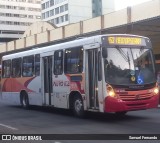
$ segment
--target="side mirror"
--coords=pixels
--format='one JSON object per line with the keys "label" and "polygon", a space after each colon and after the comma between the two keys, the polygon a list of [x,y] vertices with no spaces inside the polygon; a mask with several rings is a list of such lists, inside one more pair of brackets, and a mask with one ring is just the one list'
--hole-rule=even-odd
{"label": "side mirror", "polygon": [[107,58],[108,56],[107,48],[103,47],[102,48],[102,54],[103,58]]}

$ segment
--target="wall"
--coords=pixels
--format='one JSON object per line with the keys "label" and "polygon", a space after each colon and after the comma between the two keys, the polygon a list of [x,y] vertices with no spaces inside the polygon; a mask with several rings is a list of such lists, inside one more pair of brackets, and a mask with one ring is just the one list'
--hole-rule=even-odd
{"label": "wall", "polygon": [[[18,40],[15,42],[8,43],[7,45],[5,44],[0,45],[0,53],[6,52],[7,51],[11,51],[15,49],[19,49],[31,46],[36,44],[45,43],[51,41],[62,40],[60,39],[67,38],[72,36],[76,36],[78,35],[100,30],[122,25],[132,22],[134,22],[148,18],[154,17],[160,15],[160,1],[158,0],[154,0],[143,4],[131,7],[130,12],[128,12],[127,8],[122,10],[110,13],[103,16],[90,19],[76,23],[64,26],[65,27],[56,28],[43,22],[39,24],[35,24],[35,26],[31,26],[29,30],[26,31],[26,35],[32,35],[29,37]],[[81,12],[77,9],[76,11],[76,4],[75,0],[68,0],[73,2],[71,8],[72,6],[72,12],[75,10],[81,17]],[[87,11],[87,7],[82,10]],[[87,1],[86,4],[88,4]],[[39,33],[37,34],[34,33]]]}
{"label": "wall", "polygon": [[75,22],[84,20],[92,18],[92,12],[91,8],[92,10],[92,5],[90,4],[92,4],[90,0],[69,0],[69,7],[68,5],[69,9],[69,19],[70,23],[75,23]]}

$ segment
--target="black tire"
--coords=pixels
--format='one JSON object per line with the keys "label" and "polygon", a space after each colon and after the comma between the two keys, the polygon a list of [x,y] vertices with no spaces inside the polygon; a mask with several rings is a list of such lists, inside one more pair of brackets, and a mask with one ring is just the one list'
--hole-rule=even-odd
{"label": "black tire", "polygon": [[84,109],[82,98],[78,95],[75,95],[73,102],[73,111],[75,116],[81,118],[83,118],[85,114]]}
{"label": "black tire", "polygon": [[29,103],[28,94],[25,92],[23,92],[20,97],[20,101],[22,108],[27,109],[29,109]]}
{"label": "black tire", "polygon": [[123,111],[121,112],[116,112],[115,114],[120,117],[122,117],[126,115],[127,111]]}

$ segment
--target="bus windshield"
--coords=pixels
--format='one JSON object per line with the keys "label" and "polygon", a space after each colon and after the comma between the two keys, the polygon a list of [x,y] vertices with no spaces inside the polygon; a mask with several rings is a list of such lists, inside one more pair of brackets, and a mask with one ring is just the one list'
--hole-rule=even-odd
{"label": "bus windshield", "polygon": [[152,58],[152,54],[151,50],[143,47],[124,47],[116,46],[118,47],[110,48],[112,47],[107,48],[108,56],[104,60],[105,79],[107,83],[113,84],[116,85],[122,85],[141,84],[147,84],[156,82],[155,74],[154,65]]}

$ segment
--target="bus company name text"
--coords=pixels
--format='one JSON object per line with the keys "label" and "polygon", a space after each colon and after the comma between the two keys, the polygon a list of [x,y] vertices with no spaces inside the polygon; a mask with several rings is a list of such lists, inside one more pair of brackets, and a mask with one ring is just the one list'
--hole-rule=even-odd
{"label": "bus company name text", "polygon": [[70,86],[70,82],[68,81],[56,80],[58,81],[53,81],[53,86],[57,86],[55,87],[62,86]]}

